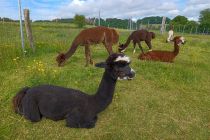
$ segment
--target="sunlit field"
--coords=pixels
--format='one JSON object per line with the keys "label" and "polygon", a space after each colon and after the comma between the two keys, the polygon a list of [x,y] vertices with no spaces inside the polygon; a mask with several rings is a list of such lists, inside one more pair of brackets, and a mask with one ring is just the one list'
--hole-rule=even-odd
{"label": "sunlit field", "polygon": [[[138,60],[137,58],[140,52],[139,47],[134,55],[132,52],[133,48],[131,43],[125,54],[129,55],[132,61],[131,66],[136,72],[136,78],[130,81],[118,81],[113,101],[111,105],[103,112],[99,114],[95,129],[73,129],[65,127],[65,120],[57,122],[44,118],[39,123],[33,123],[14,113],[11,102],[12,99],[19,89],[26,86],[33,86],[41,84],[51,84],[78,89],[89,94],[93,94],[96,92],[104,70],[93,66],[85,67],[85,59],[84,48],[80,47],[72,57],[67,62],[64,67],[58,67],[55,60],[58,52],[63,52],[68,50],[73,39],[82,29],[77,29],[75,26],[66,24],[50,24],[46,23],[42,24],[33,24],[33,31],[36,49],[34,54],[26,41],[26,55],[22,56],[18,24],[5,23],[0,25],[0,139],[19,139],[23,140],[27,139],[78,139],[93,140],[97,139],[108,140],[114,139],[115,140],[162,139],[195,139],[206,140],[210,139],[210,36],[202,35],[193,35],[183,34],[188,42],[180,48],[180,52],[174,63],[151,62]],[[165,43],[167,34],[161,35],[156,31],[156,38],[152,41],[153,49],[168,50],[173,50],[173,44]],[[105,60],[109,56],[103,45],[95,45],[91,47],[94,62],[100,62]],[[125,30],[118,30],[120,34],[120,43],[125,42],[130,32]],[[142,42],[143,49],[147,51],[148,47]],[[113,50],[117,51],[117,44]],[[174,33],[181,36],[182,34]]]}

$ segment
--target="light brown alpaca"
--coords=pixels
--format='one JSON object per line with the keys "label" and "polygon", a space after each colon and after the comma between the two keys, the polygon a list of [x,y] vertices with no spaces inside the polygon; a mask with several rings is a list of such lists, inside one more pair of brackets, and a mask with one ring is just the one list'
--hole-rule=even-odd
{"label": "light brown alpaca", "polygon": [[103,43],[109,54],[111,54],[113,53],[112,46],[117,43],[119,39],[119,35],[115,29],[99,26],[100,27],[95,27],[82,30],[76,37],[73,42],[70,48],[66,53],[62,53],[57,56],[56,61],[58,62],[58,66],[59,66],[63,65],[65,61],[73,55],[78,47],[79,46],[85,46],[85,53],[86,61],[86,65],[87,67],[89,63],[92,64],[93,64],[92,57],[91,59],[91,54],[89,46],[94,44],[98,44]]}
{"label": "light brown alpaca", "polygon": [[178,36],[173,39],[174,43],[174,51],[170,52],[171,51],[163,51],[155,50],[148,52],[144,54],[142,54],[144,53],[140,54],[139,59],[144,60],[160,61],[165,62],[170,62],[172,63],[177,55],[178,55],[179,51],[179,47],[183,44],[185,43],[184,37]]}

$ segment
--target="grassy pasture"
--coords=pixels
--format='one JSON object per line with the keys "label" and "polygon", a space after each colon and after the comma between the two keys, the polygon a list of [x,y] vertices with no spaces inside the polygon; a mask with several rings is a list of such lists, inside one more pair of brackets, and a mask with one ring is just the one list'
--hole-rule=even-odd
{"label": "grassy pasture", "polygon": [[[55,58],[58,52],[66,51],[69,47],[72,41],[81,29],[77,29],[70,25],[58,25],[40,24],[36,23],[33,26],[36,48],[36,53],[33,54],[26,41],[27,53],[25,57],[22,56],[20,45],[18,25],[14,24],[0,24],[0,139],[81,139],[90,140],[101,139],[105,140],[118,139],[132,140],[139,139],[193,139],[208,140],[210,137],[210,36],[184,34],[188,44],[181,47],[180,53],[173,64],[157,62],[139,61],[137,57],[140,51],[139,48],[136,54],[132,54],[132,43],[125,53],[132,58],[132,68],[135,69],[137,74],[134,80],[130,81],[119,81],[117,85],[116,90],[112,104],[103,112],[99,114],[99,119],[94,129],[72,129],[65,127],[65,121],[56,122],[43,118],[41,122],[37,123],[31,123],[13,112],[11,106],[11,99],[21,87],[43,84],[52,84],[79,89],[89,94],[94,94],[96,91],[102,76],[103,70],[92,66],[84,68],[85,62],[84,48],[80,47],[64,67],[58,68],[55,62]],[[91,47],[94,61],[97,62],[103,61],[107,58],[108,54],[102,45],[96,45]],[[157,33],[157,37],[152,43],[154,49],[169,50],[173,50],[173,44],[165,44],[166,35],[162,36]],[[130,33],[124,30],[120,30],[120,42],[124,42]],[[143,49],[147,50],[145,43],[142,43]],[[116,45],[113,50],[117,50]]]}

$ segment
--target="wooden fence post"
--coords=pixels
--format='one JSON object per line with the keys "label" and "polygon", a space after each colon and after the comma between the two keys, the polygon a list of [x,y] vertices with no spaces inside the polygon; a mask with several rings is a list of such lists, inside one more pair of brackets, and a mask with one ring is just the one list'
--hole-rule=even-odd
{"label": "wooden fence post", "polygon": [[34,43],[32,32],[30,21],[30,16],[29,9],[24,9],[24,13],[25,25],[27,37],[29,41],[30,45],[31,49],[32,47],[33,52],[35,52],[35,48]]}
{"label": "wooden fence post", "polygon": [[190,32],[191,35],[192,33],[193,27],[191,27]]}
{"label": "wooden fence post", "polygon": [[184,25],[182,33],[183,34],[185,30],[185,25]]}
{"label": "wooden fence post", "polygon": [[161,31],[161,33],[162,35],[165,31],[166,18],[167,17],[163,17],[162,19],[162,23],[160,31]]}
{"label": "wooden fence post", "polygon": [[204,27],[203,31],[203,35],[204,35],[205,29]]}
{"label": "wooden fence post", "polygon": [[196,25],[196,35],[197,33],[198,27]]}

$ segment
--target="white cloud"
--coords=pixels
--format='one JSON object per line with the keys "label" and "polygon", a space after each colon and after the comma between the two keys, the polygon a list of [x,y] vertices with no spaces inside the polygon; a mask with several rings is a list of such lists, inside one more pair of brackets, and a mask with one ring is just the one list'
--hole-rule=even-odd
{"label": "white cloud", "polygon": [[133,17],[137,18],[142,17],[155,15],[159,15],[170,16],[170,11],[174,10],[178,10],[177,8],[177,4],[174,2],[167,2],[164,0],[156,1],[150,0],[144,1],[146,0],[114,0],[116,1],[110,0],[105,0],[107,1],[101,0],[88,0],[84,1],[78,0],[69,1],[69,5],[61,7],[59,10],[58,15],[64,17],[68,17],[74,15],[75,13],[82,14],[92,17],[98,15],[98,12],[100,9],[102,17],[107,18],[105,17],[109,17],[128,18]]}
{"label": "white cloud", "polygon": [[[67,18],[72,17],[76,14],[83,14],[87,17],[98,17],[99,9],[101,12],[101,17],[104,18],[112,17],[119,18],[131,18],[135,19],[142,18],[148,16],[166,16],[172,18],[178,15],[182,15],[187,17],[191,19],[198,19],[200,11],[206,8],[210,8],[210,0],[187,0],[189,1],[183,0],[184,1],[178,0],[170,0],[172,1],[164,0],[123,0],[62,0],[64,1],[56,0],[31,0],[29,1],[23,1],[23,8],[27,7],[31,9],[31,16],[33,20],[40,19],[44,19],[63,18]],[[17,12],[17,1],[14,9],[14,2],[6,0],[0,0],[0,16],[17,17],[18,17]],[[10,6],[12,2],[13,8],[8,8],[1,6],[2,3]]]}
{"label": "white cloud", "polygon": [[175,15],[179,15],[180,13],[180,11],[178,10],[171,10],[169,11],[168,12],[168,13],[174,16]]}
{"label": "white cloud", "polygon": [[159,6],[156,8],[159,10],[165,11],[168,10],[173,11],[171,10],[176,10],[177,9],[177,5],[173,2],[166,2],[164,3],[163,3]]}
{"label": "white cloud", "polygon": [[192,5],[191,4],[195,5],[198,4],[206,4],[210,3],[210,0],[189,0],[188,3],[188,4]]}
{"label": "white cloud", "polygon": [[187,6],[183,9],[182,14],[186,16],[190,19],[194,19],[198,20],[200,11],[206,9],[206,8],[210,8],[210,0],[201,0],[203,1],[199,0],[189,0],[191,1],[187,2]]}

